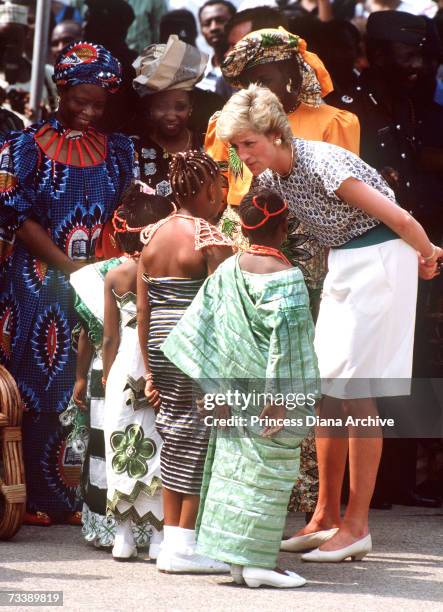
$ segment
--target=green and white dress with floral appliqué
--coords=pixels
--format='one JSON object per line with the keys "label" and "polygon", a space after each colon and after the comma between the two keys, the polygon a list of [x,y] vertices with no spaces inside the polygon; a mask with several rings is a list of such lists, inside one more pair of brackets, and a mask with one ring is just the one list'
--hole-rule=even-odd
{"label": "green and white dress with floral appliqu\u00e9", "polygon": [[[105,393],[102,383],[103,370],[102,361],[102,349],[104,306],[104,281],[107,272],[124,262],[124,258],[114,258],[89,265],[70,275],[70,282],[76,293],[75,307],[82,326],[87,331],[89,340],[94,345],[94,353],[88,376],[87,403],[89,409],[87,413],[81,413],[72,400],[65,414],[70,424],[74,426],[69,438],[72,444],[80,438],[87,442],[87,446],[82,467],[82,495],[83,499],[82,518],[82,533],[86,541],[98,547],[113,547],[116,525],[114,517],[106,514],[107,488],[106,467],[105,463],[104,416]],[[137,547],[149,545],[150,531],[143,524],[137,524],[132,526]],[[86,419],[87,440],[84,439],[84,429],[83,424]]]}
{"label": "green and white dress with floral appliqu\u00e9", "polygon": [[151,526],[158,530],[163,529],[163,512],[160,473],[160,453],[162,440],[155,427],[156,416],[153,408],[149,406],[144,393],[145,382],[143,361],[138,340],[136,312],[136,296],[130,291],[121,296],[115,294],[115,298],[120,311],[120,343],[118,352],[109,374],[106,385],[105,410],[105,443],[108,490],[107,495],[107,512],[118,521],[130,518],[137,525]]}

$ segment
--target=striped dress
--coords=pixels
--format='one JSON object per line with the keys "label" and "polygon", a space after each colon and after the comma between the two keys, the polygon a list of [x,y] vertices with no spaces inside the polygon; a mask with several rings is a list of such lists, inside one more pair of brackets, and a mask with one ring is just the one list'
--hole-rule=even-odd
{"label": "striped dress", "polygon": [[194,298],[205,279],[194,280],[185,278],[152,278],[146,275],[142,276],[148,285],[148,295],[151,309],[148,348],[149,363],[153,376],[153,381],[160,394],[161,400],[161,407],[157,417],[157,428],[164,441],[160,456],[162,482],[164,487],[180,493],[199,495],[201,487],[208,442],[208,431],[197,413],[193,382],[169,361],[161,350],[161,346]]}

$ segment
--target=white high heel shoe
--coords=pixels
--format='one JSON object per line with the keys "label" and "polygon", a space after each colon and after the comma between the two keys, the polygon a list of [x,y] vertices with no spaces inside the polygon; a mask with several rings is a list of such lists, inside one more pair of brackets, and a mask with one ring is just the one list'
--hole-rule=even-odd
{"label": "white high heel shoe", "polygon": [[319,531],[300,536],[295,536],[281,542],[280,550],[288,552],[302,552],[319,547],[325,542],[332,538],[338,530],[338,528],[331,528],[333,529]]}
{"label": "white high heel shoe", "polygon": [[271,586],[278,588],[294,588],[303,586],[306,582],[304,578],[293,572],[287,570],[283,573],[272,570],[256,567],[243,567],[243,578],[249,588],[256,588],[262,585]]}
{"label": "white high heel shoe", "polygon": [[341,562],[351,556],[352,561],[361,561],[368,553],[372,551],[372,543],[371,536],[369,533],[368,535],[348,546],[334,551],[322,551],[318,548],[301,556],[302,561],[315,562]]}
{"label": "white high heel shoe", "polygon": [[117,523],[114,544],[112,551],[113,559],[120,561],[126,561],[133,557],[137,556],[137,550],[133,534],[130,520],[126,520],[120,523]]}

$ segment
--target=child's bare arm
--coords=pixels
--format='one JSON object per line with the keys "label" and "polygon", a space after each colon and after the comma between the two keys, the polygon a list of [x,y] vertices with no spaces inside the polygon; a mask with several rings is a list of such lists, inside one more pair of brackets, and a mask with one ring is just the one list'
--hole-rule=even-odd
{"label": "child's bare arm", "polygon": [[92,344],[88,337],[86,331],[82,326],[79,337],[77,351],[76,374],[76,379],[73,392],[73,401],[78,407],[84,410],[86,409],[86,402],[87,380],[88,373],[94,351]]}
{"label": "child's bare arm", "polygon": [[160,397],[152,382],[152,376],[149,365],[148,346],[148,342],[150,322],[150,306],[146,282],[143,279],[143,274],[148,272],[146,262],[146,250],[143,251],[140,257],[137,274],[137,325],[140,348],[143,359],[147,381],[145,391],[146,397],[153,408],[157,409],[160,405]]}
{"label": "child's bare arm", "polygon": [[104,289],[104,323],[103,346],[103,377],[106,381],[113,363],[117,354],[120,341],[120,316],[113,290],[114,274],[115,270],[112,270],[106,275]]}
{"label": "child's bare arm", "polygon": [[137,323],[139,343],[146,373],[149,373],[148,347],[147,349],[150,320],[150,307],[147,288],[147,284],[143,279],[143,274],[147,272],[146,263],[146,255],[143,250],[138,264],[137,279],[137,287],[136,291],[137,299]]}
{"label": "child's bare arm", "polygon": [[208,275],[212,274],[223,261],[229,257],[233,255],[233,251],[232,247],[228,246],[210,246],[204,249],[204,253],[207,265],[207,269]]}

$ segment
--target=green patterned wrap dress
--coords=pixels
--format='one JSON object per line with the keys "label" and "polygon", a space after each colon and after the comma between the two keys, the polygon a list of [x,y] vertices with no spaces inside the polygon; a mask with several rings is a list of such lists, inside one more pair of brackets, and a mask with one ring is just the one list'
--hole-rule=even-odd
{"label": "green patterned wrap dress", "polygon": [[[104,283],[107,272],[121,264],[125,258],[113,258],[91,264],[70,275],[70,283],[76,294],[75,307],[82,326],[87,331],[89,339],[94,347],[94,353],[88,377],[87,402],[89,409],[86,414],[89,438],[82,470],[82,494],[83,498],[82,517],[82,533],[86,541],[98,547],[113,547],[116,525],[115,517],[106,513],[108,484],[106,472],[105,439],[104,429],[105,421],[105,392],[102,382],[103,373],[102,356],[102,348],[104,317]],[[150,533],[149,524],[133,523],[132,528],[137,547],[149,545]],[[76,415],[75,420],[82,414],[71,400],[70,405]],[[75,438],[74,430],[71,435]]]}
{"label": "green patterned wrap dress", "polygon": [[[228,401],[232,421],[225,430],[213,427],[205,467],[198,521],[198,551],[213,558],[233,564],[271,568],[275,567],[286,517],[289,497],[299,469],[299,446],[308,430],[307,417],[314,414],[314,404],[319,395],[319,383],[317,361],[313,346],[314,329],[309,307],[309,298],[301,270],[294,268],[270,274],[252,274],[241,271],[238,254],[223,262],[205,284],[161,348],[169,360],[191,377],[205,394],[223,393],[228,398],[228,390],[249,395],[250,401]],[[285,402],[287,419],[284,429],[270,439],[261,436],[265,423],[257,420],[265,405],[259,394],[263,392],[277,398],[292,399]],[[298,404],[295,408],[292,401],[298,392]],[[203,410],[205,420],[209,424],[208,413]]]}

